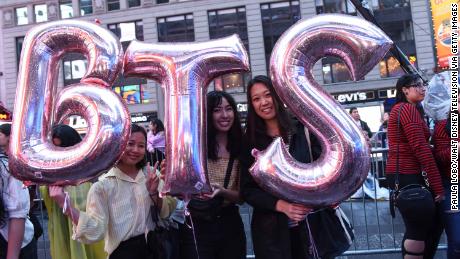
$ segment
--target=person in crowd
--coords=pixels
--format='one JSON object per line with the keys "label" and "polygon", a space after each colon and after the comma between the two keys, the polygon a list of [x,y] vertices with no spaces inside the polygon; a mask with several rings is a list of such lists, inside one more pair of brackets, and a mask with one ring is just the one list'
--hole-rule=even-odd
{"label": "person in crowd", "polygon": [[[43,186],[39,188],[47,210],[49,219],[48,224],[48,229],[50,244],[50,253],[52,258],[57,259],[61,258],[76,259],[102,259],[108,257],[104,251],[104,243],[101,241],[87,245],[72,239],[72,222],[62,212],[61,208],[49,195],[49,191],[47,186]],[[82,140],[77,131],[68,125],[60,124],[53,127],[52,134],[52,141],[54,145],[62,147],[69,147],[77,144]],[[88,182],[75,186],[69,186],[64,189],[69,195],[71,201],[74,206],[81,211],[85,211],[87,195],[92,183]]]}
{"label": "person in crowd", "polygon": [[[65,208],[65,213],[71,220],[74,225],[73,238],[84,243],[93,243],[105,239],[105,250],[109,255],[109,259],[142,258],[149,258],[149,251],[145,233],[154,229],[150,208],[154,206],[160,208],[159,218],[168,218],[176,206],[176,202],[174,198],[167,196],[160,198],[159,193],[162,187],[156,172],[157,163],[153,169],[148,164],[145,168],[146,161],[145,156],[146,152],[147,132],[141,127],[132,123],[130,137],[126,148],[119,162],[107,173],[92,185],[88,193],[86,208],[86,212],[81,211],[70,205]],[[61,186],[49,186],[50,196],[60,207],[64,207],[66,197]]]}
{"label": "person in crowd", "polygon": [[442,230],[442,223],[436,206],[444,197],[444,192],[440,175],[428,141],[430,136],[430,132],[424,120],[423,108],[420,104],[424,98],[426,90],[426,86],[418,75],[408,74],[399,78],[396,85],[397,92],[396,97],[396,103],[391,110],[388,125],[389,154],[386,169],[387,179],[391,189],[395,190],[395,173],[399,171],[399,189],[412,184],[425,185],[425,176],[421,173],[424,171],[435,201],[429,200],[419,200],[404,204],[397,204],[404,221],[406,229],[401,247],[404,258],[432,258],[436,250]]}
{"label": "person in crowd", "polygon": [[360,115],[358,109],[355,107],[351,107],[353,108],[350,108],[349,112],[351,116],[360,129],[367,133],[367,137],[370,138],[372,137],[372,133],[367,123],[363,121],[360,119]]}
{"label": "person in crowd", "polygon": [[28,189],[24,187],[22,182],[13,177],[9,172],[8,160],[9,140],[11,129],[11,124],[2,124],[0,127],[0,145],[5,153],[0,154],[0,259],[37,259],[37,245],[34,236],[34,228],[28,217],[30,202]]}
{"label": "person in crowd", "polygon": [[240,151],[242,139],[242,131],[235,100],[228,93],[220,91],[213,91],[207,94],[207,140],[208,146],[207,163],[209,179],[214,191],[209,200],[191,200],[188,206],[193,222],[197,248],[199,256],[197,257],[193,230],[188,227],[192,222],[188,222],[181,227],[181,259],[193,259],[197,258],[204,259],[246,259],[246,240],[243,222],[236,204],[241,202],[239,191],[240,169],[238,158]]}
{"label": "person in crowd", "polygon": [[[460,258],[460,211],[451,210],[451,189],[452,185],[451,180],[451,152],[450,148],[451,142],[450,134],[451,129],[450,114],[448,119],[437,121],[435,125],[434,132],[432,140],[434,145],[434,153],[438,166],[443,178],[443,184],[446,196],[446,197],[441,203],[441,209],[443,213],[443,217],[448,246],[447,253],[448,259]],[[458,138],[454,139],[458,142]]]}
{"label": "person in crowd", "polygon": [[255,160],[251,154],[252,149],[264,150],[277,137],[282,137],[285,142],[289,144],[289,151],[297,161],[308,163],[319,157],[321,153],[321,147],[314,135],[310,135],[301,123],[293,124],[289,116],[273,87],[271,80],[265,76],[257,76],[248,83],[247,91],[248,109],[247,126],[243,141],[240,159],[241,167],[241,193],[244,200],[254,208],[251,226],[255,257],[259,259],[285,259],[310,258],[309,241],[306,232],[306,218],[311,209],[302,205],[296,204],[277,198],[259,187],[250,174],[248,170]]}
{"label": "person in crowd", "polygon": [[378,138],[381,143],[382,148],[387,148],[387,132],[389,116],[389,112],[385,112],[383,115],[381,127],[380,125],[379,130],[377,133]]}
{"label": "person in crowd", "polygon": [[160,164],[163,159],[165,151],[165,131],[164,126],[161,120],[156,118],[151,118],[149,125],[149,131],[147,134],[147,143],[148,159],[151,164],[153,164],[158,161]]}

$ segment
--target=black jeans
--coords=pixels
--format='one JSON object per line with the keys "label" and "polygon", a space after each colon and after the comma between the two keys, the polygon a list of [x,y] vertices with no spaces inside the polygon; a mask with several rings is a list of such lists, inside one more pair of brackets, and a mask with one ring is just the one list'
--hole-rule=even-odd
{"label": "black jeans", "polygon": [[193,217],[193,224],[197,246],[195,246],[193,231],[189,226],[191,226],[190,218],[187,216],[187,223],[180,226],[180,253],[181,259],[197,259],[197,249],[199,254],[200,259],[246,259],[246,240],[243,223],[237,206],[232,206],[224,207],[220,217],[212,221],[208,221]]}
{"label": "black jeans", "polygon": [[109,255],[109,259],[129,259],[133,258],[140,259],[149,259],[149,252],[146,239],[144,234],[137,236],[133,237],[120,243],[118,247]]}
{"label": "black jeans", "polygon": [[[412,201],[405,204],[398,204],[398,209],[402,216],[406,229],[402,242],[403,253],[405,253],[403,244],[406,239],[421,241],[425,241],[424,259],[429,259],[433,258],[436,252],[440,237],[443,231],[442,211],[439,203],[429,202],[416,202]],[[401,175],[400,173],[399,178],[400,185],[399,186],[400,189],[411,184],[420,184],[424,185],[424,181],[422,175]],[[394,190],[394,180],[395,178],[393,174],[387,174],[387,178],[390,188]]]}
{"label": "black jeans", "polygon": [[[37,253],[37,242],[35,238],[32,238],[32,241],[27,245],[21,249],[19,259],[36,259],[38,258]],[[7,250],[8,244],[6,240],[4,239],[2,235],[0,235],[0,259],[5,259],[7,255]]]}

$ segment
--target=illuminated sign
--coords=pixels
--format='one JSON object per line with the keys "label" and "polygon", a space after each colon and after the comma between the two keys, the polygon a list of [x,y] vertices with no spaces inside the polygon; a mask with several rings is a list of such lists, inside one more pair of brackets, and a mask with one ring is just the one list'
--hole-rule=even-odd
{"label": "illuminated sign", "polygon": [[451,37],[452,33],[451,29],[451,3],[455,2],[452,0],[430,0],[432,16],[434,35],[435,46],[436,50],[437,66],[439,68],[447,69],[449,66],[449,57],[452,56],[451,49]]}

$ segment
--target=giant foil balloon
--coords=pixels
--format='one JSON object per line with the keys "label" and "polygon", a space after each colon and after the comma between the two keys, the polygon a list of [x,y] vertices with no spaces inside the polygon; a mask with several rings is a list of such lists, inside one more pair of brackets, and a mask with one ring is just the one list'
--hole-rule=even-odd
{"label": "giant foil balloon", "polygon": [[[19,179],[37,183],[63,185],[80,183],[88,180],[109,169],[120,157],[129,137],[129,115],[126,107],[120,97],[111,90],[111,85],[122,66],[122,48],[116,37],[106,29],[88,22],[71,20],[47,23],[33,28],[25,36],[21,57],[10,141],[10,157],[9,164],[12,174]],[[70,115],[80,115],[86,120],[88,125],[86,137],[76,146],[65,148],[54,146],[50,136],[53,125],[61,122]],[[84,54],[88,60],[87,72],[78,84],[70,85],[58,93],[57,88],[58,75],[61,57],[68,52],[78,52]]]}
{"label": "giant foil balloon", "polygon": [[149,78],[161,83],[165,93],[166,157],[167,158],[165,184],[162,192],[173,195],[188,196],[212,191],[206,173],[207,168],[206,135],[206,99],[207,87],[213,78],[228,73],[245,71],[249,69],[249,62],[247,52],[237,35],[224,38],[200,43],[179,43],[149,44],[133,41],[126,51],[124,62],[124,75]]}
{"label": "giant foil balloon", "polygon": [[449,71],[447,71],[434,75],[433,78],[429,82],[428,89],[426,93],[426,96],[423,102],[424,109],[428,116],[437,121],[447,119],[448,115],[450,111],[451,99],[451,77]]}
{"label": "giant foil balloon", "polygon": [[276,91],[282,100],[304,125],[319,138],[322,148],[322,154],[319,159],[310,164],[304,164],[294,160],[287,151],[282,140],[278,138],[264,152],[253,152],[257,160],[250,170],[258,184],[279,198],[312,207],[321,207],[337,203],[352,195],[361,185],[366,178],[370,165],[370,152],[363,135],[351,118],[343,109],[313,78],[311,71],[317,61],[326,56],[334,56],[343,60],[349,69],[351,75],[354,80],[360,79],[378,63],[392,45],[392,41],[378,28],[365,20],[345,15],[322,15],[306,20],[301,20],[284,33],[275,46],[270,61],[270,72]]}

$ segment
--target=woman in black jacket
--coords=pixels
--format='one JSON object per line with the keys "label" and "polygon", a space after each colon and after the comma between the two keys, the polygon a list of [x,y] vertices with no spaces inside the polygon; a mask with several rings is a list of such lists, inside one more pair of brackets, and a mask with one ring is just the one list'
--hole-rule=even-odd
{"label": "woman in black jacket", "polygon": [[[281,101],[275,92],[270,79],[265,76],[257,76],[249,82],[247,92],[248,104],[248,114],[247,127],[243,142],[242,153],[240,158],[241,168],[241,191],[244,200],[254,207],[254,211],[251,224],[252,235],[256,259],[283,259],[308,258],[310,253],[305,217],[312,210],[300,204],[294,204],[276,197],[260,188],[249,173],[248,169],[255,162],[250,152],[254,148],[261,150],[265,150],[275,137],[282,137],[285,142],[289,144],[289,150],[292,156],[299,161],[305,163],[312,162],[310,158],[316,159],[321,153],[320,145],[314,136],[306,133],[302,124],[298,123],[293,126]],[[312,151],[308,141],[306,136],[311,140]]]}

